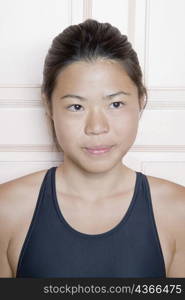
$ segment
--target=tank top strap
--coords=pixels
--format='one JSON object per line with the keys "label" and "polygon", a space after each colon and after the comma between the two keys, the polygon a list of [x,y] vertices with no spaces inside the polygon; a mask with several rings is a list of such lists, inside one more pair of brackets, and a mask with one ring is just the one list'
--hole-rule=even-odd
{"label": "tank top strap", "polygon": [[158,249],[161,262],[164,274],[165,278],[166,277],[165,264],[164,258],[160,242],[157,226],[156,225],[154,213],[152,201],[151,191],[147,175],[141,173],[142,175],[142,181],[143,193],[144,193],[147,206],[148,215],[149,223],[151,227],[154,234],[155,239],[156,243]]}
{"label": "tank top strap", "polygon": [[48,183],[48,179],[50,175],[50,172],[51,168],[47,170],[40,186],[39,192],[34,210],[33,214],[28,230],[24,241],[19,255],[18,263],[16,272],[16,276],[17,278],[19,273],[21,266],[22,268],[22,261],[25,253],[28,247],[28,245],[31,239],[31,236],[39,220],[39,215],[43,214],[42,213],[42,207],[44,199],[48,197],[43,197],[45,196],[45,192],[47,189]]}

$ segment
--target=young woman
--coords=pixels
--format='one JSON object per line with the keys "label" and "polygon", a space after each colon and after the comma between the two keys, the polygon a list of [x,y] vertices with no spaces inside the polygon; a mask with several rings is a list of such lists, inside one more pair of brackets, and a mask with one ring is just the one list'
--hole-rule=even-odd
{"label": "young woman", "polygon": [[0,190],[0,277],[7,277],[181,277],[185,277],[185,187],[160,178],[145,175],[129,168],[122,163],[122,159],[134,143],[141,115],[146,105],[147,93],[142,81],[142,75],[137,56],[126,36],[121,34],[119,30],[108,23],[99,23],[91,18],[82,23],[70,26],[55,38],[45,60],[42,93],[47,113],[50,118],[54,136],[58,149],[64,153],[64,162],[59,166],[33,173],[2,184]]}

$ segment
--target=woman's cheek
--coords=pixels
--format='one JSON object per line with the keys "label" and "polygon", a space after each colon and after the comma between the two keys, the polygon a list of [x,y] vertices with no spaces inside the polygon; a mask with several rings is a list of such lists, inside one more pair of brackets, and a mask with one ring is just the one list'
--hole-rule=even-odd
{"label": "woman's cheek", "polygon": [[115,125],[119,128],[125,129],[123,128],[129,128],[133,126],[133,127],[137,126],[138,122],[138,118],[137,115],[138,115],[137,111],[133,110],[128,110],[126,111],[125,111],[116,116],[115,115],[114,121],[112,118],[111,123],[113,124],[117,124]]}
{"label": "woman's cheek", "polygon": [[76,140],[77,142],[78,138],[82,135],[82,126],[81,122],[73,121],[75,120],[70,120],[66,118],[62,119],[64,120],[60,120],[60,121],[55,123],[55,129],[57,137],[59,142],[64,145],[70,143],[68,142],[72,143]]}

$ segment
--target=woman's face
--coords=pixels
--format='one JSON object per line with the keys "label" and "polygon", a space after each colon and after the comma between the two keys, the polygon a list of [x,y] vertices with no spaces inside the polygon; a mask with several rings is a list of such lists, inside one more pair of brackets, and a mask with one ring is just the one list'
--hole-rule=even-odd
{"label": "woman's face", "polygon": [[[122,159],[134,142],[136,137],[139,119],[139,107],[137,89],[136,85],[132,82],[123,68],[118,62],[109,60],[98,60],[95,62],[75,62],[68,66],[58,75],[56,85],[52,95],[53,109],[53,118],[57,139],[64,152],[64,162],[69,161],[74,163],[87,171],[95,172],[106,171],[122,161]],[[97,155],[90,154],[84,147],[94,147],[100,145],[113,146],[109,152]]]}

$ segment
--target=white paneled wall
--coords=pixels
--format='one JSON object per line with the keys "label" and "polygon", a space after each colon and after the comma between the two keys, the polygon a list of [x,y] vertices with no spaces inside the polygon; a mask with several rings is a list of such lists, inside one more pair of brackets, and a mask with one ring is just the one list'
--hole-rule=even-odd
{"label": "white paneled wall", "polygon": [[185,0],[180,0],[176,1],[172,0],[153,0],[148,1],[148,22],[147,26],[148,30],[147,47],[147,74],[146,72],[147,85],[151,87],[185,88],[185,61],[184,57],[185,53],[185,46],[184,31],[185,23],[184,19],[185,5]]}
{"label": "white paneled wall", "polygon": [[124,0],[118,0],[114,1],[100,0],[102,1],[97,0],[93,0],[92,11],[92,17],[96,19],[100,22],[109,22],[120,29],[121,31],[126,33],[127,35],[128,29],[128,20],[129,16],[128,11],[128,2],[130,1]]}
{"label": "white paneled wall", "polygon": [[93,18],[103,22],[108,22],[119,28],[121,32],[127,35],[138,55],[144,75],[144,80],[147,87],[149,96],[148,103],[141,119],[136,140],[133,146],[123,160],[129,167],[157,177],[165,178],[185,186],[185,136],[184,132],[185,124],[185,43],[184,36],[185,20],[184,16],[185,6],[184,0],[81,0],[34,0],[30,1],[18,0],[14,1],[2,0],[0,4],[0,35],[1,39],[0,48],[0,177],[0,183],[20,176],[58,164],[62,163],[62,154],[52,151],[52,141],[43,106],[41,102],[40,91],[44,59],[53,38],[65,28],[71,24],[76,24],[88,18]]}
{"label": "white paneled wall", "polygon": [[28,1],[22,0],[18,0],[14,1],[10,0],[1,0],[0,15],[0,26],[1,44],[0,49],[1,53],[0,58],[0,86],[9,85],[25,85],[27,86],[40,84],[42,79],[42,67],[44,56],[47,51],[52,38],[67,26],[71,20],[71,2],[67,0],[51,0],[53,1],[37,0]]}

